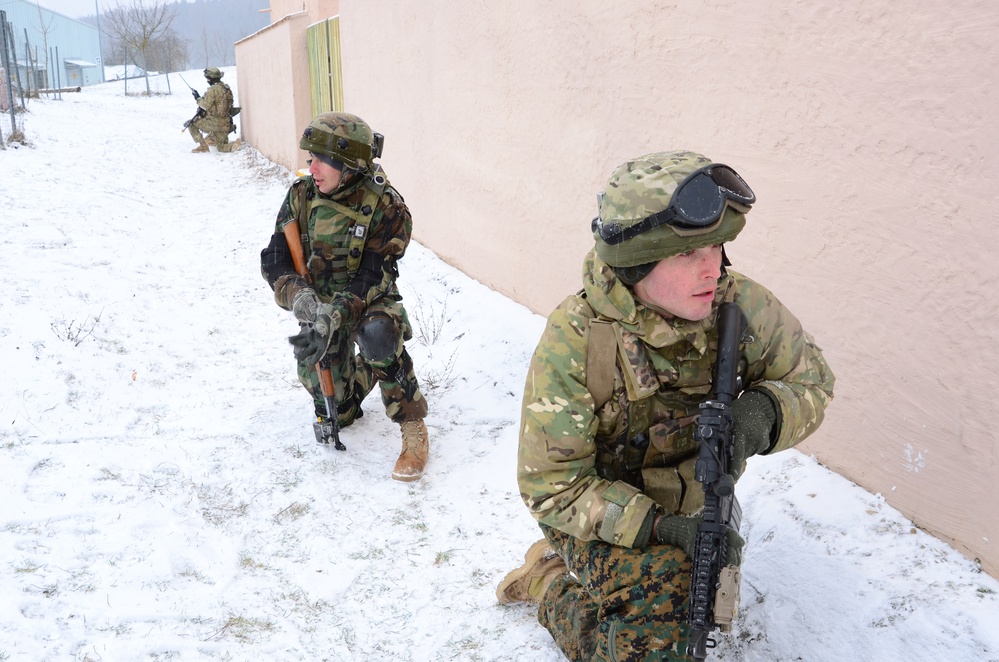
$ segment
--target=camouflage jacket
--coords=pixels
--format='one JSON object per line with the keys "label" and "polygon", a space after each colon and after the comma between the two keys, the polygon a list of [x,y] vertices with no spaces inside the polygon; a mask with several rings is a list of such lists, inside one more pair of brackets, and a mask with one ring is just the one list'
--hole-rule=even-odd
{"label": "camouflage jacket", "polygon": [[[331,195],[321,194],[310,175],[300,177],[291,186],[277,216],[274,237],[261,256],[262,273],[274,290],[276,303],[289,310],[296,294],[305,284],[296,272],[284,239],[283,226],[302,217],[307,220],[301,228],[307,239],[303,244],[313,288],[322,302],[331,303],[342,315],[345,328],[350,329],[366,307],[382,297],[401,299],[396,286],[398,260],[402,258],[410,241],[412,230],[411,215],[401,195],[385,179],[383,187],[375,187],[369,175],[356,175]],[[354,237],[360,232],[357,219],[363,216],[371,219],[360,240]],[[359,254],[353,274],[348,267],[348,253],[356,249]],[[300,215],[299,208],[302,201],[308,208]],[[384,176],[379,167],[378,174]]]}
{"label": "camouflage jacket", "polygon": [[[703,491],[692,475],[697,453],[692,431],[699,404],[709,395],[718,338],[714,314],[699,322],[684,321],[645,305],[615,276],[613,270],[591,251],[584,263],[584,289],[564,301],[550,316],[531,363],[524,393],[517,479],[523,500],[539,521],[585,541],[599,540],[632,547],[650,511],[657,506],[667,513],[694,515],[703,508]],[[792,447],[812,433],[820,424],[833,393],[834,377],[818,346],[793,315],[767,289],[730,269],[720,280],[713,307],[735,300],[748,318],[749,328],[742,340],[740,370],[745,386],[767,390],[779,404],[782,426],[770,453]],[[617,346],[610,348],[613,378],[606,403],[595,402],[593,394],[599,390],[587,378],[591,324],[608,323]]]}
{"label": "camouflage jacket", "polygon": [[233,105],[233,96],[229,86],[221,82],[210,85],[204,95],[199,98],[197,102],[198,106],[205,110],[205,117],[198,119],[196,124],[201,130],[210,131],[218,131],[229,132],[232,126],[231,112]]}

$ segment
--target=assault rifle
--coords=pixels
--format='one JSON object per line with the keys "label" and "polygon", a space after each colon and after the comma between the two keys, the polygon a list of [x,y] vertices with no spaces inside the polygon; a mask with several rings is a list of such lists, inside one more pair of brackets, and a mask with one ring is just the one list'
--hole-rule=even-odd
{"label": "assault rifle", "polygon": [[182,132],[188,129],[188,127],[200,117],[205,117],[206,113],[205,109],[199,106],[197,111],[192,118],[184,122]]}
{"label": "assault rifle", "polygon": [[702,485],[705,497],[702,521],[698,526],[693,563],[691,586],[690,622],[692,627],[688,652],[697,661],[705,660],[708,648],[714,648],[718,642],[709,636],[716,628],[728,633],[739,606],[740,569],[736,566],[724,566],[728,551],[728,527],[738,532],[741,521],[741,508],[735,496],[735,482],[729,471],[732,458],[733,422],[730,406],[741,389],[738,367],[741,355],[739,342],[749,323],[736,303],[729,302],[721,305],[717,313],[718,345],[712,396],[701,404],[694,437],[699,444],[699,453],[693,477]]}
{"label": "assault rifle", "polygon": [[[324,398],[327,415],[326,421],[317,422],[315,429],[317,442],[326,445],[333,444],[336,450],[345,451],[346,447],[340,442],[335,393],[335,386],[327,358],[323,357],[315,366],[318,375],[320,387]],[[295,270],[305,281],[311,285],[311,278],[304,257],[304,253],[298,220],[292,220],[283,226],[283,231],[288,244]]]}

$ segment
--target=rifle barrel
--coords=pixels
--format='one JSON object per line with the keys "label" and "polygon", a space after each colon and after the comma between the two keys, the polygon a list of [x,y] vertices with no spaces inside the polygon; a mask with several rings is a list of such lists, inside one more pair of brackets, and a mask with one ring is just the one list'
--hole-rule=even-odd
{"label": "rifle barrel", "polygon": [[[728,302],[721,305],[717,313],[718,343],[712,394],[701,406],[694,436],[700,447],[695,469],[695,479],[701,483],[705,497],[702,520],[699,524],[692,565],[689,620],[691,625],[688,653],[696,661],[706,660],[707,648],[714,648],[715,642],[709,635],[719,627],[714,615],[718,591],[727,554],[728,540],[727,528],[731,527],[738,531],[742,513],[734,492],[734,481],[729,473],[732,438],[730,406],[740,390],[739,363],[741,356],[740,341],[748,325],[745,316],[736,303]],[[738,586],[734,586],[735,600],[737,605]]]}

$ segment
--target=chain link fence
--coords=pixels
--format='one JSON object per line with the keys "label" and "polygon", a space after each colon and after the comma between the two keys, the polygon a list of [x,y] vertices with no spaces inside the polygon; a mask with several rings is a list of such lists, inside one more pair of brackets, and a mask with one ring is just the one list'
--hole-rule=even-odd
{"label": "chain link fence", "polygon": [[0,10],[0,82],[0,149],[4,149],[12,143],[23,143],[25,139],[23,132],[23,115],[25,110],[26,94],[22,81],[27,68],[22,71],[16,58],[13,32],[5,11]]}

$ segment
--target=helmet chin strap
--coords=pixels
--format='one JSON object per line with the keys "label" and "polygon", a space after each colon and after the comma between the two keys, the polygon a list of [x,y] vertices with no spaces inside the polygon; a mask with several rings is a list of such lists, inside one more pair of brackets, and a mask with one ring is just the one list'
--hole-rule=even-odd
{"label": "helmet chin strap", "polygon": [[629,267],[612,267],[618,279],[629,287],[633,286],[646,277],[659,262],[656,261],[648,263]]}
{"label": "helmet chin strap", "polygon": [[338,196],[349,190],[357,187],[362,182],[363,178],[360,172],[346,167],[342,172],[340,181],[335,189],[326,194],[328,196]]}

